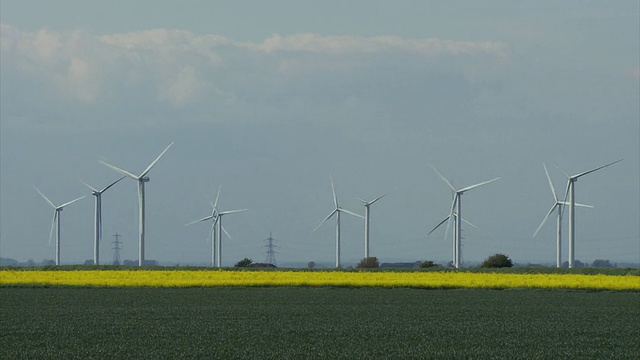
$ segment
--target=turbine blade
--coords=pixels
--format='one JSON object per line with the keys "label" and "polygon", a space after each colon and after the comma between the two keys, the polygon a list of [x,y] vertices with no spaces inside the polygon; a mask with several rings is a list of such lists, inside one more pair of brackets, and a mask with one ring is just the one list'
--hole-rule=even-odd
{"label": "turbine blade", "polygon": [[101,163],[120,173],[129,177],[135,180],[139,180],[140,177],[137,176],[127,171],[110,164],[103,161],[98,161]]}
{"label": "turbine blade", "polygon": [[224,227],[225,226],[221,226],[222,231],[227,235],[229,239],[232,239],[231,235],[228,233]]}
{"label": "turbine blade", "polygon": [[478,227],[472,223],[468,221],[463,218],[462,217],[462,221],[471,226],[477,229]]}
{"label": "turbine blade", "polygon": [[51,226],[49,239],[48,243],[50,246],[51,242],[51,238],[52,238],[55,225],[56,220],[57,218],[58,212],[59,211],[55,210]]}
{"label": "turbine blade", "polygon": [[544,218],[536,230],[533,234],[532,237],[535,237],[539,231],[543,226],[546,222],[549,216],[553,213],[557,206],[559,206],[557,202],[556,204],[554,204]]}
{"label": "turbine blade", "polygon": [[80,179],[78,180],[88,188],[97,193],[101,192],[91,186],[82,180]]}
{"label": "turbine blade", "polygon": [[550,186],[554,199],[554,201],[558,202],[557,193],[553,184],[551,180],[547,169],[546,164],[543,163],[544,168],[548,182]]}
{"label": "turbine blade", "polygon": [[334,202],[335,207],[338,208],[338,203],[336,194],[335,190],[334,183],[331,177],[330,178],[330,179],[332,190]]}
{"label": "turbine blade", "polygon": [[457,192],[457,191],[453,185],[432,165],[431,166],[431,167],[442,180],[455,192]]}
{"label": "turbine blade", "polygon": [[[594,208],[594,206],[582,204],[576,203],[574,205],[577,207]],[[569,202],[565,202],[559,201],[557,202],[561,205],[568,206],[570,205]]]}
{"label": "turbine blade", "polygon": [[484,185],[485,185],[498,180],[502,178],[499,177],[498,178],[494,178],[494,179],[483,182],[473,185],[467,187],[459,190],[458,192],[462,193],[481,186]]}
{"label": "turbine blade", "polygon": [[372,204],[373,204],[382,198],[391,193],[389,192],[387,193],[386,193],[368,202],[370,206]]}
{"label": "turbine blade", "polygon": [[208,237],[208,239],[211,239],[213,241],[214,234],[216,222],[217,222],[217,217],[212,223]]}
{"label": "turbine blade", "polygon": [[171,142],[149,166],[144,170],[140,176],[140,178],[144,177],[159,160],[164,154],[165,152],[169,150],[169,149],[173,144],[173,142]]}
{"label": "turbine blade", "polygon": [[432,233],[443,224],[448,220],[450,216],[448,215],[430,231],[427,235],[428,236]]}
{"label": "turbine blade", "polygon": [[360,218],[364,219],[364,216],[358,214],[350,211],[343,208],[338,208],[337,211],[339,211],[347,213]]}
{"label": "turbine blade", "polygon": [[574,205],[577,207],[593,208],[594,208],[594,206],[582,204],[576,203]]}
{"label": "turbine blade", "polygon": [[104,192],[120,181],[126,177],[127,176],[124,176],[113,182],[104,188],[100,191],[99,192],[99,193],[103,193]]}
{"label": "turbine blade", "polygon": [[205,221],[213,218],[213,215],[209,215],[209,216],[193,221],[186,224],[185,225],[185,226],[189,226],[194,224],[197,223]]}
{"label": "turbine blade", "polygon": [[217,211],[217,205],[221,189],[221,184],[218,189],[214,204],[212,204],[213,206],[214,211]]}
{"label": "turbine blade", "polygon": [[54,208],[56,208],[56,207],[40,190],[34,186],[33,186],[34,188],[41,196],[42,197]]}
{"label": "turbine blade", "polygon": [[591,173],[606,167],[610,166],[623,160],[624,159],[620,159],[616,161],[610,163],[596,168],[591,170],[580,173],[576,175],[573,175],[572,178],[576,179],[587,174]]}
{"label": "turbine blade", "polygon": [[82,196],[78,198],[63,204],[58,207],[60,209],[64,208],[64,207],[80,200],[86,197],[84,196]]}
{"label": "turbine blade", "polygon": [[323,224],[330,218],[338,211],[338,209],[334,209],[329,215],[325,217],[325,219],[316,226],[317,227],[313,229],[312,232],[314,232]]}
{"label": "turbine blade", "polygon": [[[568,202],[567,201],[568,195],[572,181],[574,181],[569,178],[568,178],[566,191],[565,192],[564,198],[562,202],[563,204]],[[564,215],[564,211],[565,207],[562,207],[561,210],[561,215]]]}
{"label": "turbine blade", "polygon": [[454,215],[454,209],[456,205],[458,199],[458,195],[456,194],[454,197],[451,208],[450,213],[448,217],[447,225],[445,231],[445,232],[444,236],[445,242],[447,237],[450,225]]}
{"label": "turbine blade", "polygon": [[557,163],[554,163],[557,169],[558,168],[567,178],[571,178],[572,177],[561,168],[560,167]]}
{"label": "turbine blade", "polygon": [[233,210],[221,212],[218,213],[218,215],[225,215],[234,213],[247,211],[249,209],[241,209],[239,210]]}

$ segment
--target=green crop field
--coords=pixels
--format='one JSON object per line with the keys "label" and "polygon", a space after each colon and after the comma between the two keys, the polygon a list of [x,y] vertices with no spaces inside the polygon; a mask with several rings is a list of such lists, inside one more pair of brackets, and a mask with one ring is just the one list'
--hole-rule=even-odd
{"label": "green crop field", "polygon": [[640,359],[640,292],[603,292],[544,290],[420,290],[414,289],[285,287],[263,288],[128,288],[0,287],[0,358],[255,358],[362,358],[559,358]]}

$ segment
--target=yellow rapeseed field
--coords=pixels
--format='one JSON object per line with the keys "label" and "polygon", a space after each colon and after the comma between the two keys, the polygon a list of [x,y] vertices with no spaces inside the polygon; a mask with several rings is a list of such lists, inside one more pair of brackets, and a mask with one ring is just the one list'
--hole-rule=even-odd
{"label": "yellow rapeseed field", "polygon": [[159,270],[149,271],[141,270],[131,271],[89,270],[67,271],[25,271],[3,270],[0,273],[0,286],[14,285],[50,285],[136,287],[211,287],[234,286],[326,286],[371,287],[450,288],[485,288],[489,289],[520,288],[625,290],[640,290],[640,277],[629,275],[620,276],[606,275],[560,274],[512,274],[457,272],[359,272],[317,271],[306,272],[294,271],[244,271],[222,270]]}

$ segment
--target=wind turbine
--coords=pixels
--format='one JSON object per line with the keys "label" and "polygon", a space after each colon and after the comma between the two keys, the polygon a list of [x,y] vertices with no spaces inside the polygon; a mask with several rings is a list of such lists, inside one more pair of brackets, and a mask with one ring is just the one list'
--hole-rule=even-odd
{"label": "wind turbine", "polygon": [[233,210],[225,211],[217,211],[217,200],[216,203],[213,207],[213,213],[217,215],[212,225],[212,226],[217,225],[217,246],[218,244],[217,253],[217,257],[218,267],[220,268],[222,267],[221,263],[222,257],[222,231],[230,238],[231,238],[230,234],[225,230],[222,224],[222,220],[224,215],[240,212],[247,211],[248,209]]}
{"label": "wind turbine", "polygon": [[124,176],[113,182],[101,190],[99,190],[82,181],[81,182],[90,189],[92,190],[92,195],[95,196],[95,212],[94,235],[94,264],[99,266],[99,247],[102,236],[101,195],[107,190],[120,181],[125,178]]}
{"label": "wind turbine", "polygon": [[215,203],[211,203],[212,209],[211,214],[205,217],[191,222],[184,226],[194,225],[193,224],[210,220],[213,220],[211,225],[210,234],[212,241],[212,250],[211,248],[212,256],[211,254],[212,267],[215,267],[216,263],[215,251],[216,245],[216,238],[215,227],[218,216],[217,209],[217,205],[221,187],[219,187],[218,191],[216,196]]}
{"label": "wind turbine", "polygon": [[343,212],[362,218],[365,218],[360,215],[340,207],[338,204],[337,196],[336,196],[334,184],[332,178],[330,178],[332,189],[335,208],[329,214],[312,232],[314,232],[324,223],[335,214],[336,216],[336,268],[340,268],[341,265],[340,260],[340,213]]}
{"label": "wind turbine", "polygon": [[144,266],[145,236],[145,191],[144,193],[145,186],[144,184],[149,181],[149,177],[146,176],[151,169],[159,160],[164,154],[173,144],[172,141],[158,156],[139,176],[117,167],[103,161],[99,161],[103,164],[124,175],[125,175],[138,182],[139,217],[139,266]]}
{"label": "wind turbine", "polygon": [[[564,201],[560,201],[557,196],[557,194],[549,175],[547,169],[546,164],[543,163],[544,168],[551,190],[552,194],[554,198],[554,203],[553,205],[536,230],[531,237],[535,237],[536,235],[543,226],[553,211],[557,209],[557,268],[560,268],[562,266],[561,255],[561,236],[562,211],[563,211],[562,207],[568,204]],[[592,206],[580,204],[575,204],[576,206],[592,208],[594,207]]]}
{"label": "wind turbine", "polygon": [[[448,215],[430,231],[427,235],[428,236],[432,233],[451,218],[452,216],[452,220],[455,228],[458,218],[457,213],[454,211],[452,214]],[[457,249],[456,248],[456,234],[457,233],[453,232],[452,245],[453,243],[453,253],[452,264],[455,264],[456,258]],[[464,219],[462,219],[462,221],[475,228],[477,228],[477,226],[470,222]],[[448,228],[445,234],[445,240],[448,230]]]}
{"label": "wind turbine", "polygon": [[566,202],[568,195],[569,199],[569,268],[573,268],[574,263],[575,237],[575,222],[574,213],[576,204],[574,195],[575,189],[575,182],[581,177],[588,174],[622,161],[624,159],[620,159],[614,162],[574,175],[570,175],[563,170],[557,165],[556,166],[568,179],[564,202]]}
{"label": "wind turbine", "polygon": [[83,196],[68,202],[61,205],[57,206],[42,193],[39,189],[34,186],[34,188],[54,209],[54,213],[50,232],[49,241],[50,244],[53,231],[55,225],[56,231],[55,258],[55,264],[60,266],[60,212],[62,212],[63,208],[75,202],[80,200],[86,196]]}
{"label": "wind turbine", "polygon": [[[465,192],[500,179],[500,177],[479,183],[460,189],[456,189],[435,167],[431,166],[436,173],[454,192],[454,196],[448,220],[447,230],[448,232],[448,226],[450,222],[454,218],[454,214],[457,219],[462,219],[462,208],[461,204],[462,200],[462,196]],[[461,264],[461,225],[462,221],[455,221],[454,236],[454,261],[453,265],[457,268],[459,268]],[[445,236],[446,238],[446,231]]]}
{"label": "wind turbine", "polygon": [[372,200],[368,201],[361,199],[359,199],[363,204],[365,208],[365,213],[364,244],[364,257],[367,258],[369,257],[369,237],[370,231],[369,233],[370,215],[370,206],[385,196],[390,193],[387,193],[379,196]]}

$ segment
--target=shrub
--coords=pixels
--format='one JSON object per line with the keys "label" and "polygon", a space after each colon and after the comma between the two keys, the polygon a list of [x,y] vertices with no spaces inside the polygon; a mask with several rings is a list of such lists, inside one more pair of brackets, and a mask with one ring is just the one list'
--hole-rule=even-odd
{"label": "shrub", "polygon": [[433,261],[428,261],[421,262],[419,266],[421,268],[425,268],[438,267],[439,265],[434,263]]}
{"label": "shrub", "polygon": [[241,260],[234,265],[236,267],[249,267],[253,262],[252,260],[248,258],[243,258],[245,259]]}
{"label": "shrub", "polygon": [[507,256],[503,254],[496,254],[489,257],[482,263],[481,267],[486,268],[495,268],[512,267],[513,263],[511,259]]}
{"label": "shrub", "polygon": [[364,258],[357,264],[356,268],[379,268],[379,262],[377,258],[378,257],[366,257],[368,258]]}

